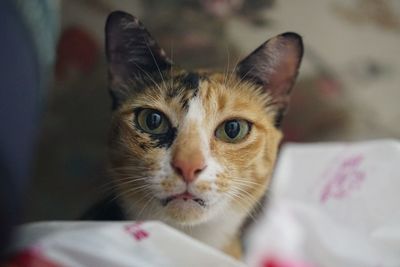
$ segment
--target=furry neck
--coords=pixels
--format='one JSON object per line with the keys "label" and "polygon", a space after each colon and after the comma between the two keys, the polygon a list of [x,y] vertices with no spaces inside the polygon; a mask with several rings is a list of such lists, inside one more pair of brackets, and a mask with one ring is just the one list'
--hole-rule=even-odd
{"label": "furry neck", "polygon": [[[161,220],[168,225],[204,243],[217,249],[222,250],[235,238],[239,237],[239,231],[246,217],[246,213],[238,211],[234,209],[227,209],[219,213],[212,218],[204,222],[194,225],[184,225],[169,221]],[[160,220],[157,218],[139,218],[135,217],[135,210],[126,215],[128,220]]]}

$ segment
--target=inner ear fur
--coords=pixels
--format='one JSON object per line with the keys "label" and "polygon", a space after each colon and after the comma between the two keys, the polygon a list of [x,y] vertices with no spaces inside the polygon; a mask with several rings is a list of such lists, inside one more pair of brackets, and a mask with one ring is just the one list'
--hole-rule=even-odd
{"label": "inner ear fur", "polygon": [[139,20],[130,14],[120,11],[115,11],[108,16],[105,29],[106,40],[105,47],[108,66],[110,85],[110,92],[113,98],[117,103],[121,101],[127,90],[136,89],[132,88],[127,89],[124,84],[128,79],[131,83],[137,81],[139,85],[143,80],[149,79],[153,80],[172,66],[172,62]]}
{"label": "inner ear fur", "polygon": [[290,94],[296,79],[303,54],[303,44],[301,36],[292,32],[286,32],[270,39],[264,43],[245,58],[238,64],[237,73],[242,80],[250,81],[259,85],[271,96],[276,107],[276,125],[279,126],[288,106],[290,98]]}

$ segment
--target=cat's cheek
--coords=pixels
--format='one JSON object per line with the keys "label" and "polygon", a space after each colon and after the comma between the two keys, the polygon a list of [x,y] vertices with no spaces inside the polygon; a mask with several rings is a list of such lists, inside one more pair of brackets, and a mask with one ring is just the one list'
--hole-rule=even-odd
{"label": "cat's cheek", "polygon": [[164,148],[156,149],[159,151],[159,155],[154,155],[153,160],[157,162],[158,168],[156,173],[153,179],[153,183],[155,186],[156,197],[160,199],[166,198],[171,195],[181,193],[185,189],[185,184],[174,172],[170,164],[171,160],[171,154],[170,149]]}
{"label": "cat's cheek", "polygon": [[192,191],[197,195],[205,195],[211,193],[213,190],[213,183],[209,181],[200,181],[194,184]]}
{"label": "cat's cheek", "polygon": [[207,168],[200,175],[197,180],[192,187],[195,192],[201,195],[210,195],[214,196],[224,192],[225,191],[229,181],[224,174],[226,169],[225,164],[218,161],[214,157],[208,156],[206,160],[207,164]]}

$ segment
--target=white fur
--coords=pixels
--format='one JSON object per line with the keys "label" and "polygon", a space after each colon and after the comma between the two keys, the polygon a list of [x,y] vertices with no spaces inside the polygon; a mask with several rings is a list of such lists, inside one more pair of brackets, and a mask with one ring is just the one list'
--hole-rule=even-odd
{"label": "white fur", "polygon": [[199,176],[197,179],[199,181],[215,181],[216,175],[223,169],[216,159],[213,158],[210,152],[210,146],[209,142],[210,138],[206,132],[203,125],[203,121],[205,120],[205,113],[203,105],[201,100],[198,96],[189,102],[189,109],[186,117],[185,118],[184,125],[196,125],[198,134],[200,135],[200,148],[202,149],[202,153],[205,158],[205,160],[207,167]]}

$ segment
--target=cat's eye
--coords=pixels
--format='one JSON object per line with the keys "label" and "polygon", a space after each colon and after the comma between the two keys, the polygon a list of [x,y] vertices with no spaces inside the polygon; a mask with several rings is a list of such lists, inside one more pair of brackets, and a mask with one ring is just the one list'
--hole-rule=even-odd
{"label": "cat's eye", "polygon": [[231,143],[235,143],[239,142],[247,136],[250,131],[250,124],[248,121],[241,119],[233,119],[225,121],[221,124],[220,124],[216,130],[215,134],[217,138],[225,142]]}
{"label": "cat's eye", "polygon": [[148,133],[153,134],[164,134],[168,132],[170,128],[170,124],[168,120],[165,115],[161,112],[153,109],[142,109],[137,113],[137,117],[136,119],[138,127],[142,130]]}

